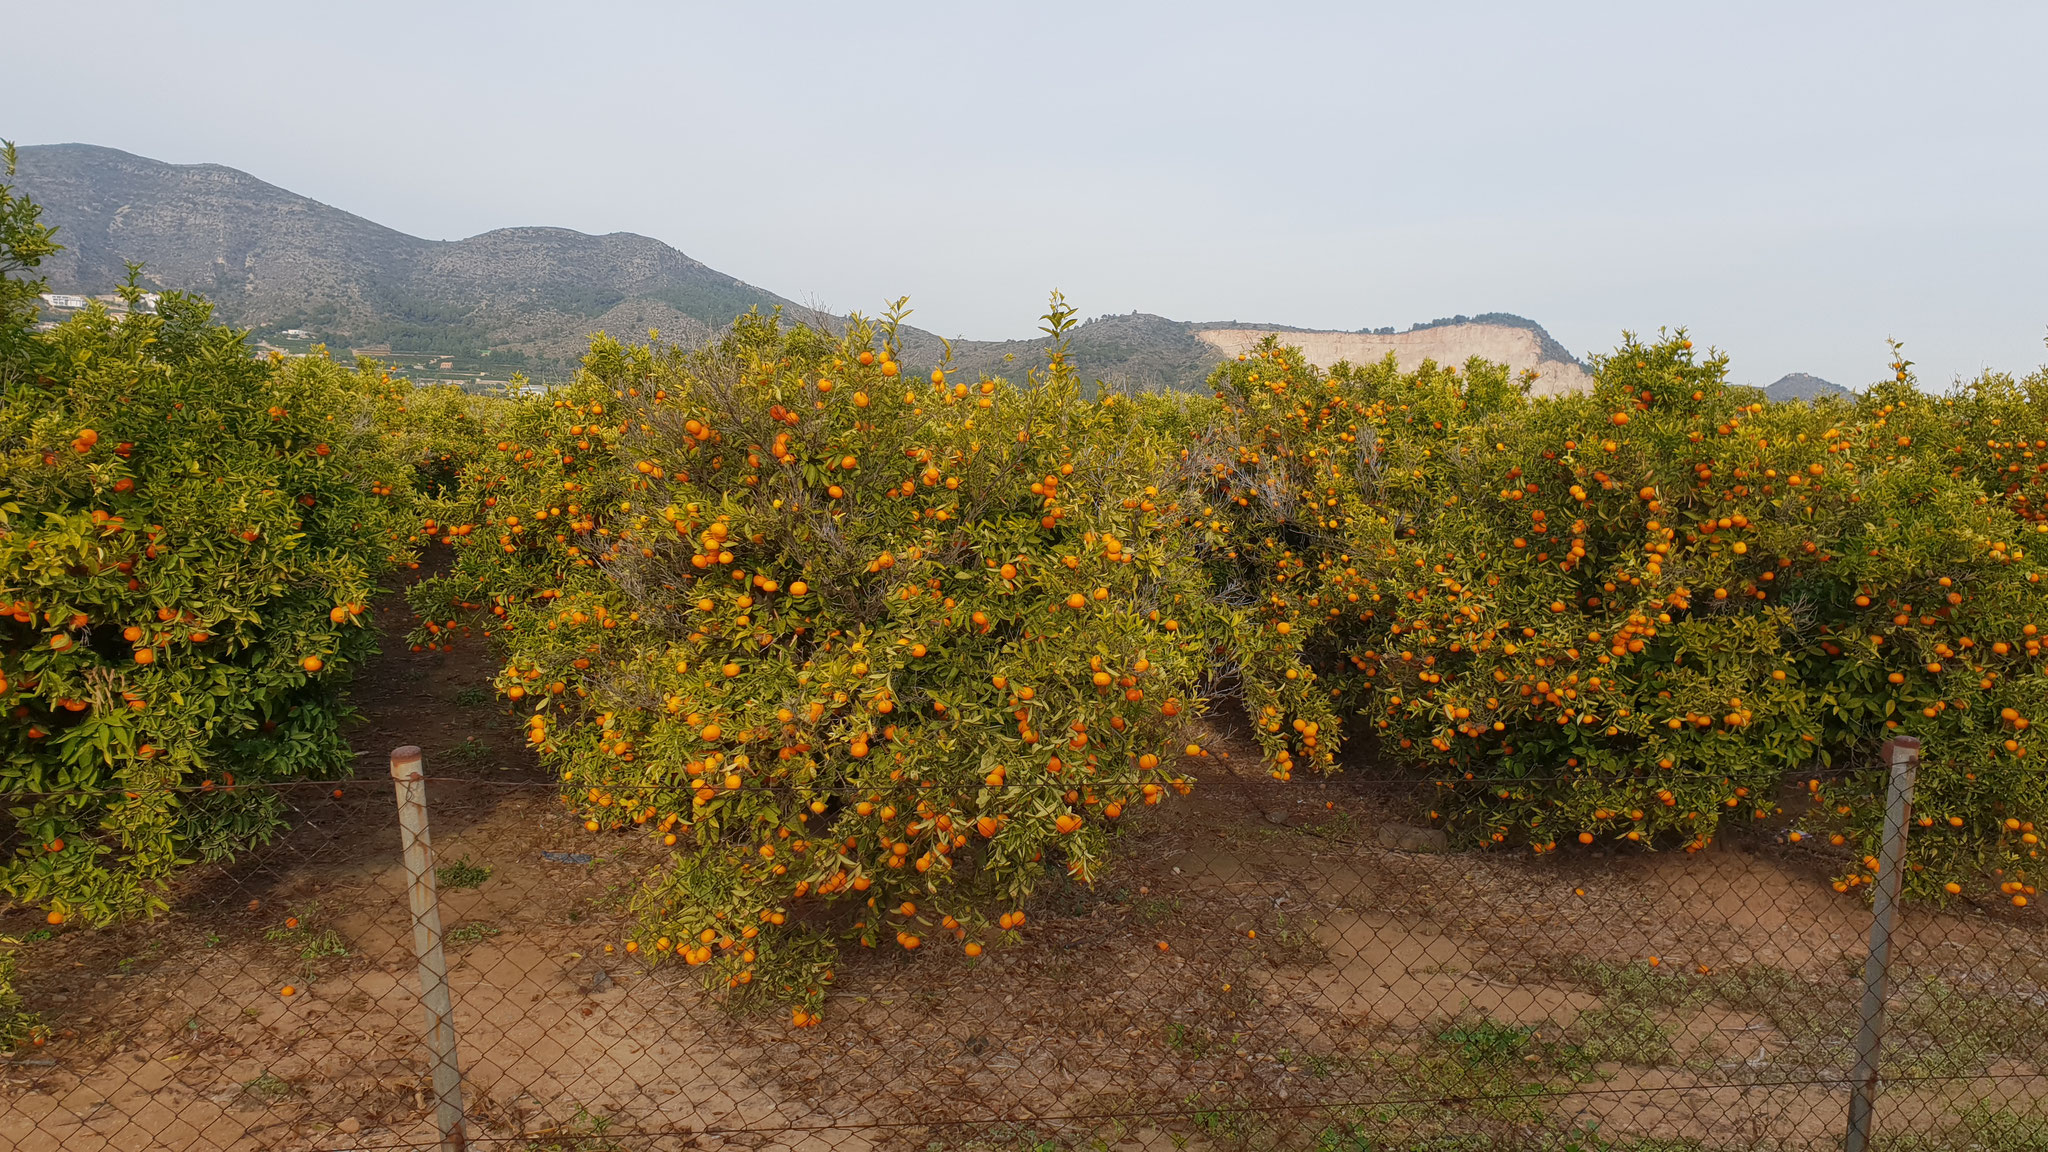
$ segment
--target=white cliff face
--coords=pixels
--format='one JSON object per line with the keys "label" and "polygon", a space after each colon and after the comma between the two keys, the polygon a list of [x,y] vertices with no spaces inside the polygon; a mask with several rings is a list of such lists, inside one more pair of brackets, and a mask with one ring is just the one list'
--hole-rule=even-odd
{"label": "white cliff face", "polygon": [[1536,334],[1528,329],[1494,324],[1454,324],[1395,334],[1289,331],[1242,328],[1199,329],[1194,335],[1224,355],[1233,356],[1252,348],[1270,334],[1283,344],[1299,348],[1310,362],[1324,369],[1342,360],[1357,364],[1375,363],[1392,352],[1403,371],[1412,371],[1426,359],[1448,366],[1461,366],[1472,356],[1507,365],[1516,373],[1533,368],[1538,374],[1530,394],[1544,396],[1590,391],[1594,381],[1581,365],[1546,358]]}

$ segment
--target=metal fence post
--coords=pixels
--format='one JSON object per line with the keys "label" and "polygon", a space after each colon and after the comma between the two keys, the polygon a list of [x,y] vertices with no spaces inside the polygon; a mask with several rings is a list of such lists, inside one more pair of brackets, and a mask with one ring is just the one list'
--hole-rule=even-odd
{"label": "metal fence post", "polygon": [[441,1152],[463,1152],[466,1146],[456,1035],[444,954],[428,821],[421,749],[405,745],[391,752],[390,767],[396,790],[404,864],[408,875],[408,892],[429,1046]]}
{"label": "metal fence post", "polygon": [[1888,995],[1891,940],[1904,867],[1905,845],[1921,743],[1914,737],[1897,737],[1886,744],[1890,768],[1884,831],[1873,895],[1873,917],[1864,972],[1865,986],[1861,1009],[1844,1152],[1867,1152],[1870,1145],[1876,1099],[1880,1089],[1879,1062],[1885,1024],[1885,1006]]}

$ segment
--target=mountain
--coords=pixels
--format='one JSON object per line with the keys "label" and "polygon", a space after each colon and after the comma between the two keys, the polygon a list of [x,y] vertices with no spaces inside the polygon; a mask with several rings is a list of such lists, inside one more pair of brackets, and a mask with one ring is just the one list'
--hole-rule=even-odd
{"label": "mountain", "polygon": [[1783,402],[1795,399],[1811,401],[1830,396],[1853,399],[1854,393],[1844,387],[1806,373],[1789,373],[1763,389],[1766,397],[1773,402]]}
{"label": "mountain", "polygon": [[[65,248],[42,267],[53,293],[104,294],[124,279],[127,261],[141,261],[149,287],[200,292],[213,300],[222,319],[252,329],[258,341],[296,352],[316,342],[377,357],[421,377],[502,378],[514,370],[557,378],[573,369],[594,330],[635,338],[652,327],[684,343],[702,341],[750,308],[774,309],[805,322],[836,325],[837,320],[703,265],[660,241],[628,232],[594,236],[560,228],[511,227],[452,242],[416,238],[221,165],[172,165],[103,146],[60,144],[21,147],[17,185],[43,208]],[[1214,365],[1272,333],[1302,348],[1314,364],[1375,361],[1391,353],[1408,369],[1425,357],[1456,365],[1476,354],[1538,373],[1538,393],[1588,387],[1585,368],[1533,321],[1502,313],[1446,318],[1398,332],[1390,328],[1339,332],[1237,322],[1193,323],[1133,312],[1088,320],[1070,333],[1075,361],[1085,376],[1119,389],[1199,389]],[[1044,361],[1045,337],[1007,341],[955,341],[950,348],[956,370],[1015,376]],[[903,331],[905,366],[922,371],[939,362],[944,346],[932,332]]]}
{"label": "mountain", "polygon": [[[1412,370],[1425,358],[1459,366],[1474,355],[1538,373],[1532,390],[1537,396],[1579,391],[1592,387],[1586,368],[1535,322],[1505,313],[1453,317],[1416,325],[1407,330],[1329,331],[1235,321],[1185,322],[1143,313],[1097,317],[1076,327],[1069,335],[1075,360],[1088,375],[1116,388],[1198,390],[1218,361],[1255,347],[1267,334],[1300,348],[1308,361],[1325,369],[1343,359],[1355,364],[1377,362],[1392,353],[1404,370]],[[1018,365],[1043,363],[1048,340],[1042,338],[997,342],[955,342],[952,363],[963,370],[1015,374]],[[915,361],[936,360],[936,347],[920,339],[906,340],[906,357]]]}
{"label": "mountain", "polygon": [[201,292],[214,301],[222,317],[287,347],[299,342],[281,334],[301,330],[338,348],[376,349],[394,361],[461,361],[466,369],[565,371],[574,365],[593,330],[638,334],[653,326],[681,340],[701,339],[750,307],[808,311],[770,292],[709,268],[655,239],[628,233],[594,236],[559,228],[509,228],[446,243],[413,237],[217,164],[172,165],[109,148],[66,144],[19,148],[18,186],[40,204],[65,248],[42,267],[53,292],[103,293],[123,279],[126,261],[141,261],[150,286]]}
{"label": "mountain", "polygon": [[[1072,359],[1090,380],[1099,380],[1114,390],[1197,390],[1223,355],[1196,335],[1201,326],[1149,314],[1135,313],[1097,317],[1077,325],[1069,334]],[[1051,341],[1044,336],[1006,341],[953,341],[950,366],[962,373],[1020,377],[1027,368],[1044,366]],[[913,365],[935,364],[941,357],[940,341],[929,333],[915,332],[903,341],[902,356]]]}
{"label": "mountain", "polygon": [[1535,395],[1553,395],[1590,390],[1593,381],[1585,366],[1561,347],[1540,325],[1516,315],[1496,313],[1469,318],[1462,316],[1416,325],[1403,333],[1385,329],[1345,332],[1228,325],[1198,325],[1194,335],[1208,346],[1232,356],[1271,335],[1300,348],[1310,362],[1326,367],[1341,360],[1359,364],[1375,362],[1392,354],[1404,370],[1411,370],[1427,358],[1442,364],[1461,365],[1472,356],[1507,365],[1516,372],[1530,371],[1536,374],[1530,391]]}

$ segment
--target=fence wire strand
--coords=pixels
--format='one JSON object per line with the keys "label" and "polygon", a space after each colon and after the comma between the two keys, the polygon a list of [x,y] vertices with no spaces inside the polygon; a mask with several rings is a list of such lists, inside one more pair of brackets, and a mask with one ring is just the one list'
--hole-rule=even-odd
{"label": "fence wire strand", "polygon": [[[940,933],[928,949],[842,947],[819,1026],[793,1029],[786,1006],[736,1007],[694,968],[643,949],[633,900],[668,856],[652,826],[591,833],[551,782],[445,746],[426,753],[432,853],[460,1059],[467,1145],[552,1152],[622,1148],[931,1149],[1601,1149],[1654,1152],[1840,1148],[1871,912],[1861,893],[1831,887],[1850,855],[1775,818],[1689,854],[1605,841],[1551,852],[1463,851],[1413,821],[1415,778],[1264,779],[1251,754],[1203,766],[1194,789],[1126,822],[1107,873],[1085,886],[1050,866],[1016,935],[972,959]],[[14,936],[15,986],[39,1030],[0,1061],[0,1148],[57,1149],[392,1149],[441,1147],[392,782],[366,757],[352,780],[269,785],[290,809],[286,828],[267,844],[184,873],[163,916],[108,928],[44,927],[25,909],[0,918],[0,935]],[[2034,908],[1908,905],[1894,937],[1877,1148],[2048,1148],[2048,946]]]}

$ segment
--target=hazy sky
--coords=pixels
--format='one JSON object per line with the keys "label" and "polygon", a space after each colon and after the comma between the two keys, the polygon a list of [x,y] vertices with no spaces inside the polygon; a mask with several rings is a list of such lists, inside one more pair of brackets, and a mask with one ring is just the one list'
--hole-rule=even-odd
{"label": "hazy sky", "polygon": [[1882,374],[1888,335],[1903,339],[1933,388],[1988,366],[2024,371],[2048,358],[2048,3],[1225,4],[448,4],[8,3],[0,19],[14,42],[0,86],[0,134],[23,143],[91,141],[174,162],[219,162],[422,237],[455,238],[518,223],[647,233],[752,284],[844,311],[910,294],[922,327],[981,339],[1027,335],[1055,286],[1088,315],[1129,311],[1338,328],[1396,325],[1457,313],[1512,311],[1538,320],[1579,353],[1609,348],[1621,330],[1678,326],[1733,355],[1736,380],[1760,383],[1800,370],[1859,387]]}

